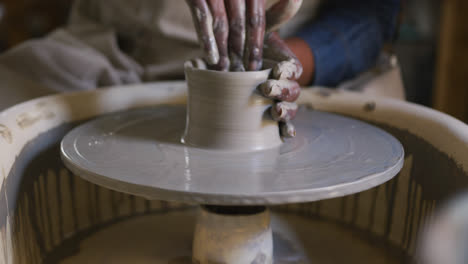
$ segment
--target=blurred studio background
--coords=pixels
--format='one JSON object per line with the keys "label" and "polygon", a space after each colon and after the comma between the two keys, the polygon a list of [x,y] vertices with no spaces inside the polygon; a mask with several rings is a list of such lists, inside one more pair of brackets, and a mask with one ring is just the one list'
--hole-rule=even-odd
{"label": "blurred studio background", "polygon": [[[399,31],[397,43],[394,49],[400,61],[407,97],[409,101],[433,107],[452,115],[466,122],[468,121],[468,86],[465,79],[468,75],[468,16],[464,15],[468,12],[468,0],[405,0],[402,22]],[[0,52],[5,50],[27,39],[41,37],[57,27],[66,23],[72,0],[0,0]]]}

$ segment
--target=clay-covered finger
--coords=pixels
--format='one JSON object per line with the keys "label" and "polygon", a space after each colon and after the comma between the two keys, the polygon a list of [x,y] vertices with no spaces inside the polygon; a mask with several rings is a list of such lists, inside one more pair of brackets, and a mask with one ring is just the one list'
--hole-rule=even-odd
{"label": "clay-covered finger", "polygon": [[284,23],[291,19],[298,11],[302,4],[302,0],[277,0],[266,12],[266,32],[272,32],[276,30]]}
{"label": "clay-covered finger", "polygon": [[275,80],[271,79],[261,84],[259,87],[260,92],[266,97],[280,101],[292,102],[296,101],[300,94],[301,89],[299,84],[295,81],[289,80]]}
{"label": "clay-covered finger", "polygon": [[303,69],[301,63],[297,60],[291,58],[287,61],[283,61],[276,64],[273,68],[272,73],[272,77],[279,80],[297,80],[302,74]]}
{"label": "clay-covered finger", "polygon": [[297,104],[289,102],[279,102],[274,104],[271,108],[270,112],[271,116],[275,121],[286,122],[291,120],[295,118],[298,108]]}
{"label": "clay-covered finger", "polygon": [[263,56],[263,49],[265,30],[265,0],[246,0],[246,41],[244,59],[244,64],[247,70],[252,71],[257,71],[262,68]]}
{"label": "clay-covered finger", "polygon": [[294,125],[290,122],[280,122],[279,124],[280,132],[281,136],[287,138],[292,138],[296,136],[296,129]]}
{"label": "clay-covered finger", "polygon": [[286,44],[279,36],[276,32],[267,34],[265,41],[264,53],[264,57],[270,60],[279,62],[273,69],[272,74],[273,79],[281,79],[296,80],[302,75],[303,69],[302,65],[293,52],[289,48]]}
{"label": "clay-covered finger", "polygon": [[189,60],[184,63],[184,67],[191,67],[199,69],[207,69],[207,67],[206,63],[203,59],[199,58],[197,58]]}
{"label": "clay-covered finger", "polygon": [[219,55],[219,62],[215,65],[211,65],[210,68],[214,70],[225,71],[229,70],[228,45],[229,27],[226,9],[224,4],[224,0],[208,0],[209,5],[213,19],[213,31],[216,42]]}
{"label": "clay-covered finger", "polygon": [[229,56],[231,65],[230,67],[231,71],[245,71],[243,63],[243,59],[245,43],[246,35],[246,7],[245,0],[226,0],[225,3],[228,16],[229,24],[229,41],[228,39]]}
{"label": "clay-covered finger", "polygon": [[217,64],[219,61],[219,54],[213,30],[213,18],[209,7],[206,0],[186,0],[186,1],[190,8],[192,16],[195,26],[200,44],[204,53],[204,56],[208,64],[213,65]]}

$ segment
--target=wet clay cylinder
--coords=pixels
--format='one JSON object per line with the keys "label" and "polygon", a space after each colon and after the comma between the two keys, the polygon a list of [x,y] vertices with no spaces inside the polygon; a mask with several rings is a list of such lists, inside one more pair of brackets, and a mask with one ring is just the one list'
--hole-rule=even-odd
{"label": "wet clay cylinder", "polygon": [[[220,211],[215,211],[208,207],[202,206],[198,213],[197,222],[195,229],[193,245],[193,262],[204,264],[214,263],[235,264],[249,264],[256,263],[269,264],[273,263],[273,242],[272,231],[270,223],[270,212],[263,206],[258,212],[256,208],[240,208],[226,207]],[[250,209],[254,210],[249,212]]]}
{"label": "wet clay cylinder", "polygon": [[191,146],[202,148],[235,151],[251,151],[277,147],[282,143],[279,133],[278,124],[269,117],[267,109],[272,105],[272,101],[260,95],[256,89],[258,85],[268,79],[270,70],[266,70],[251,72],[223,72],[193,68],[192,66],[186,66],[185,73],[188,86],[187,119],[183,142]]}

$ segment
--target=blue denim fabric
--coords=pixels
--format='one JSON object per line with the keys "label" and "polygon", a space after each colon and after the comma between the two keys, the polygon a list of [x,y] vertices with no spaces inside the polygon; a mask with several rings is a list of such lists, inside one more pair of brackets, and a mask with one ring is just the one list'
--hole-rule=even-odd
{"label": "blue denim fabric", "polygon": [[351,78],[374,65],[382,48],[384,43],[391,40],[396,26],[397,17],[400,9],[400,0],[327,0],[319,17],[296,34],[309,44],[314,55],[315,73],[313,84],[332,87],[337,85],[341,82]]}

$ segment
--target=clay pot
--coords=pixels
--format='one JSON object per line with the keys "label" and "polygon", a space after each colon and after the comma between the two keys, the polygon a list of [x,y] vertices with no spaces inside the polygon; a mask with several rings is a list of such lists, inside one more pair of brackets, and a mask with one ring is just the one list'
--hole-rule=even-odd
{"label": "clay pot", "polygon": [[188,86],[187,119],[186,129],[183,138],[185,144],[201,148],[216,149],[235,151],[252,151],[278,147],[282,142],[280,136],[277,122],[273,121],[266,112],[272,104],[272,100],[266,99],[256,91],[257,86],[268,79],[270,70],[266,70],[251,72],[222,72],[195,68],[191,66],[186,66],[185,73]]}

